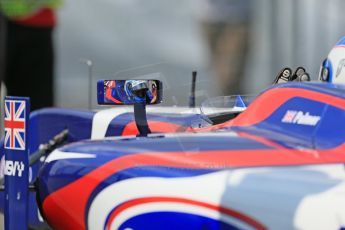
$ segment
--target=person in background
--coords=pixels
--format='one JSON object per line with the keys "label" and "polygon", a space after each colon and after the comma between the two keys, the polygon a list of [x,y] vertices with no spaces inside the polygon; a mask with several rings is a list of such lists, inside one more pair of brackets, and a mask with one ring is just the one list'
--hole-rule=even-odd
{"label": "person in background", "polygon": [[60,0],[0,0],[0,9],[5,18],[5,32],[6,40],[4,53],[5,53],[4,81],[6,86],[8,95],[19,96],[28,96],[31,100],[31,110],[33,110],[53,105],[53,88],[54,61],[53,34],[53,30],[56,24],[56,15],[55,11],[60,5]]}
{"label": "person in background", "polygon": [[208,43],[210,53],[211,67],[215,72],[214,76],[215,76],[220,84],[221,94],[227,95],[234,94],[240,94],[243,89],[242,85],[243,81],[244,72],[249,44],[249,34],[251,15],[250,9],[253,0],[200,0],[198,3],[197,12],[201,25],[202,30]]}

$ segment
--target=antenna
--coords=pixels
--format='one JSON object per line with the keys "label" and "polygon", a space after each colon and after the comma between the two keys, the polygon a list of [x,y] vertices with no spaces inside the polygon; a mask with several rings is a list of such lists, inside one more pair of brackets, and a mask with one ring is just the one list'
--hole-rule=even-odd
{"label": "antenna", "polygon": [[92,88],[92,74],[93,62],[89,59],[80,59],[80,62],[87,65],[88,67],[88,76],[89,80],[88,85],[89,83],[88,101],[88,109],[91,110],[92,104],[92,94],[91,96]]}
{"label": "antenna", "polygon": [[195,106],[195,89],[196,83],[197,71],[193,71],[192,74],[192,80],[191,91],[189,99],[189,106],[190,108],[194,108]]}

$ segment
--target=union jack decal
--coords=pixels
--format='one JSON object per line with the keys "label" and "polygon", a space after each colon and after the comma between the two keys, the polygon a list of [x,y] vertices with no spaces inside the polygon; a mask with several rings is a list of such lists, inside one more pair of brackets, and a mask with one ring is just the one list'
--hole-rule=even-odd
{"label": "union jack decal", "polygon": [[17,100],[5,100],[5,112],[4,125],[5,133],[4,146],[6,149],[19,150],[25,150],[25,115],[26,105],[25,101]]}

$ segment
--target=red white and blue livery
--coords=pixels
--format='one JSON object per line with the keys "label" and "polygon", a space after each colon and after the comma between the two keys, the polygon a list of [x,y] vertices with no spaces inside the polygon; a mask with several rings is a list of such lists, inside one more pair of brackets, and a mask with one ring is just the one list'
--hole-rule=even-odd
{"label": "red white and blue livery", "polygon": [[[282,229],[345,230],[345,85],[321,82],[308,83],[295,82],[275,85],[260,93],[249,105],[244,102],[240,114],[231,112],[207,116],[189,108],[163,107],[146,108],[146,103],[136,107],[134,115],[132,108],[124,106],[97,111],[50,108],[34,111],[25,122],[26,135],[19,135],[23,140],[28,159],[16,159],[16,152],[6,152],[5,162],[12,161],[23,162],[24,169],[20,177],[17,168],[2,166],[6,170],[16,170],[16,176],[6,174],[5,187],[19,178],[24,178],[29,184],[0,194],[0,207],[10,221],[5,229],[22,229],[26,227],[33,229],[119,229],[123,230],[150,229]],[[7,102],[6,117],[11,118],[11,108],[13,108],[13,118],[22,119],[21,111],[28,111],[28,107],[22,109],[17,97]],[[47,148],[47,153],[36,157],[44,146],[55,146],[58,134],[68,129],[67,138],[56,148]],[[1,154],[9,150],[10,128],[0,144]],[[19,209],[12,209],[11,214],[6,210],[15,205],[28,205],[18,218]],[[28,194],[27,199],[17,199],[25,190]],[[15,198],[8,201],[6,195]],[[146,95],[143,91],[136,94]],[[211,121],[206,126],[204,121]],[[18,141],[17,148],[22,147]]]}

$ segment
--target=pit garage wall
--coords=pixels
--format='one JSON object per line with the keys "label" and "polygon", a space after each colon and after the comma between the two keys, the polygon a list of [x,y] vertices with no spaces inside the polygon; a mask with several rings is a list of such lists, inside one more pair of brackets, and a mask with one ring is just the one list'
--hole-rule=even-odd
{"label": "pit garage wall", "polygon": [[294,68],[300,66],[304,66],[310,74],[313,79],[317,79],[319,68],[321,63],[335,43],[343,36],[345,36],[345,16],[342,12],[345,6],[345,2],[341,0],[331,0],[327,1],[319,0],[261,0],[252,2],[253,12],[251,41],[253,45],[248,56],[245,78],[246,92],[257,92],[266,87],[272,80],[280,69],[286,66]]}

